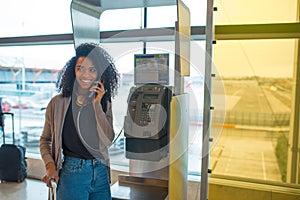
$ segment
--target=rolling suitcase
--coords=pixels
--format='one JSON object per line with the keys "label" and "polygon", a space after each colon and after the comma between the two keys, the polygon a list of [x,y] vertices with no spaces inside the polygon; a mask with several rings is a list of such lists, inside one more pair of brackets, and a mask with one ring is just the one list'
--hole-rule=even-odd
{"label": "rolling suitcase", "polygon": [[6,144],[5,141],[4,125],[2,126],[3,138],[3,143],[0,148],[0,180],[1,182],[5,181],[10,182],[17,182],[19,183],[23,181],[27,176],[27,166],[26,159],[25,155],[26,151],[25,147],[19,145],[15,145],[14,124],[14,114],[5,112],[4,113],[0,113],[2,115],[3,119],[5,115],[9,115],[11,116],[12,124],[12,144]]}

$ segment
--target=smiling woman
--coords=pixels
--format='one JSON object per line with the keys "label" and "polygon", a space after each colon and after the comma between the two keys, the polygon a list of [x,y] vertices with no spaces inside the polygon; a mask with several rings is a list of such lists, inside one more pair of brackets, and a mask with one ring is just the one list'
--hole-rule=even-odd
{"label": "smiling woman", "polygon": [[[113,125],[111,100],[114,96],[118,85],[118,80],[117,71],[111,57],[103,48],[95,44],[86,43],[79,45],[76,49],[76,55],[71,58],[66,64],[59,77],[57,86],[60,93],[51,99],[47,107],[44,129],[40,139],[40,149],[41,155],[46,167],[46,173],[42,180],[49,186],[52,179],[58,184],[57,191],[57,198],[64,200],[70,199],[74,200],[103,199],[111,199],[109,180],[110,169],[108,149],[115,135]],[[93,83],[97,84],[95,87]]]}

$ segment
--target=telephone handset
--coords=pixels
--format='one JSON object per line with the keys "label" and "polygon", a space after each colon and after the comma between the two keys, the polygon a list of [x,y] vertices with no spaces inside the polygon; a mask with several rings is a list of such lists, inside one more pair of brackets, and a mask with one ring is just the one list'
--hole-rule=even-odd
{"label": "telephone handset", "polygon": [[[93,92],[90,92],[89,96],[87,97],[90,99],[92,99],[95,95],[97,93]],[[95,86],[100,87],[102,86],[98,83],[93,83],[91,87]]]}
{"label": "telephone handset", "polygon": [[[90,92],[90,93],[86,99],[85,100],[84,104],[82,105],[85,105],[90,102],[95,98],[95,95],[98,95],[94,92]],[[94,83],[90,86],[92,87],[95,86],[99,87],[103,87],[98,83]],[[101,81],[102,83],[102,80]]]}

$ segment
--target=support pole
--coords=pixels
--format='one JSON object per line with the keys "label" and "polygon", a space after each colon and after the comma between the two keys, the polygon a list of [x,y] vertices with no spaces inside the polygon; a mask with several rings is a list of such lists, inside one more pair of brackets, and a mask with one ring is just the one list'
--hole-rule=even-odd
{"label": "support pole", "polygon": [[201,177],[200,200],[208,200],[208,177],[209,155],[209,143],[211,124],[211,115],[210,111],[211,103],[211,79],[212,57],[212,53],[213,31],[213,0],[207,0],[207,9],[206,32],[206,48],[205,61],[204,94],[204,99],[203,118],[203,122],[202,145],[202,154]]}
{"label": "support pole", "polygon": [[[288,146],[288,150],[287,173],[287,182],[289,183],[300,184],[300,128],[300,53],[299,49],[300,45],[300,39],[296,39],[295,46],[295,56],[293,82],[295,83],[293,89],[292,94],[293,100],[292,98],[290,126],[291,128],[289,136]],[[300,0],[298,0],[297,13],[297,21],[300,22]]]}
{"label": "support pole", "polygon": [[[144,17],[143,15],[144,23],[143,28],[146,29],[147,27],[147,7],[145,7],[144,10]],[[146,54],[147,53],[146,49],[147,45],[145,41],[143,43],[143,54]]]}

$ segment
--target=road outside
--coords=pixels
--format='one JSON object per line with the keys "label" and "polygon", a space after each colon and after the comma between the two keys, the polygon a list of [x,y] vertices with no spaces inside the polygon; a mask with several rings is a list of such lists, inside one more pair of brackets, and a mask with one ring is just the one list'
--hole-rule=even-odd
{"label": "road outside", "polygon": [[[224,120],[223,128],[216,129],[212,128],[212,134],[216,130],[220,132],[217,140],[211,150],[210,165],[213,174],[225,175],[263,180],[282,182],[278,163],[275,151],[278,136],[282,134],[288,134],[289,127],[289,118],[290,108],[287,106],[290,101],[290,95],[288,95],[288,91],[278,90],[268,85],[260,85],[257,80],[225,80],[223,85],[226,92],[226,101],[222,108],[221,102],[218,102],[216,108],[213,113],[213,122],[220,122],[222,120],[214,118],[215,111],[215,117],[226,116]],[[221,94],[222,88],[218,88],[214,90],[219,92],[215,97]],[[284,98],[286,101],[281,100]]]}

